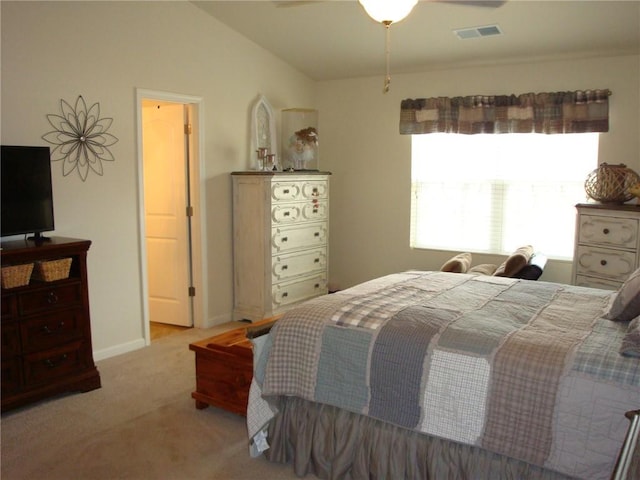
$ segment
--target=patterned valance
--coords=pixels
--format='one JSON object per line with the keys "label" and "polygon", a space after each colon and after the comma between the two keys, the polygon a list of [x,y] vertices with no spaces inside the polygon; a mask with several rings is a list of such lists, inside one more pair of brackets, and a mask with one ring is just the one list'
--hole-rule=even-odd
{"label": "patterned valance", "polygon": [[607,132],[609,128],[608,98],[610,94],[610,90],[588,90],[584,91],[540,93],[529,93],[517,95],[449,97],[437,97],[421,99],[406,99],[401,102],[400,134],[452,133],[469,134],[492,133],[543,133],[547,134],[601,132]]}

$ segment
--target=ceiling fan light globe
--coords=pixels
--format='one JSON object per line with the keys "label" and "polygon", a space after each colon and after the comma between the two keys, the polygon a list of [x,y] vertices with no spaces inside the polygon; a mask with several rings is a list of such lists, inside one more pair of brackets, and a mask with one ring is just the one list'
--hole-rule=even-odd
{"label": "ceiling fan light globe", "polygon": [[409,15],[414,6],[417,4],[418,0],[358,0],[361,5],[369,16],[379,23],[395,23],[400,21]]}

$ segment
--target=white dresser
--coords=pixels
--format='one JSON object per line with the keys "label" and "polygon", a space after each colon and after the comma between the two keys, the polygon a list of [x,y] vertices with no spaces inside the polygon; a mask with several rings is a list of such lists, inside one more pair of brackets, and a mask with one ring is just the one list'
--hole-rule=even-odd
{"label": "white dresser", "polygon": [[234,319],[257,321],[283,312],[294,305],[308,299],[328,293],[329,172],[232,172],[233,192]]}
{"label": "white dresser", "polygon": [[639,234],[640,228],[640,207],[635,205],[577,204],[576,236],[572,278],[575,285],[615,290],[619,288],[629,275],[639,266],[640,258],[639,252],[640,244]]}

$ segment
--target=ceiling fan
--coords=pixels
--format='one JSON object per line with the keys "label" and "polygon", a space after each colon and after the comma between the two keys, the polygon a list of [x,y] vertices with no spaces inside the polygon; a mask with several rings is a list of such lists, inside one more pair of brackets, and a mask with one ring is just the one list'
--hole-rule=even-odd
{"label": "ceiling fan", "polygon": [[[390,25],[398,22],[407,17],[419,0],[358,0],[358,2],[369,16],[377,22],[382,24],[385,28],[386,33],[385,46],[386,76],[384,80],[383,93],[389,92],[391,79],[390,74]],[[423,0],[432,2],[456,4],[460,5],[497,8],[503,5],[508,0]],[[316,3],[323,3],[332,0],[273,0],[272,3],[279,8],[296,7]]]}
{"label": "ceiling fan", "polygon": [[[497,8],[504,4],[508,0],[417,0],[419,1],[439,3],[447,3],[472,6],[487,7]],[[331,1],[342,1],[340,0],[272,0],[272,3],[279,8],[284,8],[301,6],[316,3],[325,3]],[[375,3],[387,3],[383,1],[379,1]]]}

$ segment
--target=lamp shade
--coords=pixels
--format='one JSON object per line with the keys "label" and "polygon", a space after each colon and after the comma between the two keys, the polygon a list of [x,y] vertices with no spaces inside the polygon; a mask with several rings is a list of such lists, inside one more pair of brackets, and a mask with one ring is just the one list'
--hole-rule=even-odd
{"label": "lamp shade", "polygon": [[419,0],[358,0],[369,16],[378,22],[383,23],[395,23],[405,18],[411,11],[418,1]]}

